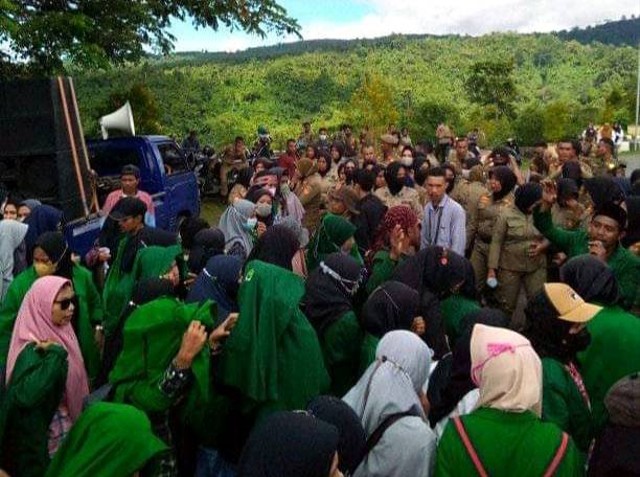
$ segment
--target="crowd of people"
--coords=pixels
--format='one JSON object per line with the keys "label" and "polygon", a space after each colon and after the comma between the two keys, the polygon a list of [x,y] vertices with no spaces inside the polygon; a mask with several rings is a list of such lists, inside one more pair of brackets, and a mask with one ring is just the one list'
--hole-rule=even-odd
{"label": "crowd of people", "polygon": [[[526,169],[514,143],[481,154],[477,131],[458,137],[442,123],[433,142],[414,143],[405,127],[375,138],[366,130],[357,138],[347,125],[332,139],[323,127],[317,136],[306,122],[298,139],[290,138],[282,155],[258,154],[249,162],[242,137],[226,150],[226,165],[242,171],[226,193],[226,207],[216,225],[201,218],[186,218],[176,232],[156,229],[152,198],[139,189],[139,172],[134,164],[122,168],[121,188],[111,193],[101,209],[104,220],[97,242],[86,255],[70,248],[62,232],[63,213],[36,200],[1,197],[0,259],[0,468],[10,476],[178,476],[219,477],[458,476],[601,476],[640,475],[640,170],[626,178],[614,159],[615,144],[605,137],[585,156],[577,139],[560,140],[553,148],[540,141]],[[261,128],[258,150],[269,149],[268,130]],[[188,146],[200,147],[192,134]]]}

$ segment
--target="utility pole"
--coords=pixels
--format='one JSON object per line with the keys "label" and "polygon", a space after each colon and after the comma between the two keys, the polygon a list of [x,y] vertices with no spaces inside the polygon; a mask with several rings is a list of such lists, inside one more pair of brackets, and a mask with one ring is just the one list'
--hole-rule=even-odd
{"label": "utility pole", "polygon": [[638,61],[637,84],[636,105],[635,126],[634,137],[635,151],[640,150],[640,134],[639,127],[640,105],[640,41],[638,47]]}

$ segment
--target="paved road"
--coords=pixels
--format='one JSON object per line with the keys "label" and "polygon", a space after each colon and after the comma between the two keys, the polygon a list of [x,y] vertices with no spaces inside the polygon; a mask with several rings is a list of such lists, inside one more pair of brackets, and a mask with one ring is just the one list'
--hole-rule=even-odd
{"label": "paved road", "polygon": [[624,156],[620,159],[623,161],[627,164],[627,176],[630,176],[631,172],[635,169],[636,169],[640,168],[640,154],[633,154],[635,155],[628,156]]}

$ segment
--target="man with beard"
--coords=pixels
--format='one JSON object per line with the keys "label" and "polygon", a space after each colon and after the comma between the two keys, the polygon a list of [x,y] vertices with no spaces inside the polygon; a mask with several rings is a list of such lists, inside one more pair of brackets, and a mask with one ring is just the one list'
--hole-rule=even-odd
{"label": "man with beard", "polygon": [[542,361],[543,375],[543,420],[555,423],[572,437],[580,450],[584,453],[588,452],[595,434],[595,424],[592,416],[590,399],[581,376],[576,355],[589,346],[591,338],[585,325],[603,308],[585,302],[571,287],[562,283],[546,283],[542,291],[529,302],[525,310],[527,325],[524,333]]}
{"label": "man with beard", "polygon": [[428,171],[426,186],[429,200],[424,210],[424,221],[421,232],[421,249],[431,245],[439,245],[445,248],[452,250],[460,255],[464,256],[466,239],[466,219],[465,212],[461,205],[456,202],[447,195],[447,189],[444,168],[433,168]]}

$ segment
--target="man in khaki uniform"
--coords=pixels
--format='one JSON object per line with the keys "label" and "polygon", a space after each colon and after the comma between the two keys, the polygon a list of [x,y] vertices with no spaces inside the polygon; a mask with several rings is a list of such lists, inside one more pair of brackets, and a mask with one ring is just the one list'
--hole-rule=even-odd
{"label": "man in khaki uniform", "polygon": [[474,269],[477,288],[479,292],[485,292],[488,272],[488,258],[490,245],[496,220],[502,213],[514,204],[513,191],[518,179],[508,166],[499,166],[492,169],[489,173],[489,187],[490,191],[484,194],[479,201],[476,213],[471,216],[472,226],[476,231],[473,248],[470,260]]}
{"label": "man in khaki uniform", "polygon": [[450,196],[464,208],[466,215],[466,240],[468,255],[473,247],[473,242],[477,231],[476,229],[477,223],[473,223],[472,217],[477,216],[478,206],[482,197],[489,192],[485,183],[483,167],[479,164],[472,167],[469,171],[468,179],[461,177],[455,186]]}
{"label": "man in khaki uniform", "polygon": [[230,170],[233,168],[240,170],[244,169],[248,167],[248,154],[244,140],[241,136],[236,137],[233,145],[229,145],[225,150],[220,170],[220,178],[221,190],[220,192],[223,197],[226,197],[228,193],[228,185],[227,176]]}
{"label": "man in khaki uniform", "polygon": [[399,142],[397,136],[390,134],[385,134],[380,137],[381,143],[381,147],[382,157],[381,161],[385,166],[390,164],[390,163],[398,161],[399,158],[397,153],[396,148]]}
{"label": "man in khaki uniform", "polygon": [[540,184],[529,183],[517,189],[515,196],[515,206],[505,208],[497,219],[494,227],[489,251],[487,279],[496,278],[498,283],[495,293],[496,298],[501,309],[510,317],[515,310],[521,287],[524,287],[527,299],[531,298],[541,290],[546,280],[546,260],[545,251],[549,244],[534,226],[531,211],[532,206],[542,198],[542,188]]}
{"label": "man in khaki uniform", "polygon": [[476,157],[469,149],[469,145],[467,137],[460,137],[456,139],[455,148],[450,150],[447,158],[447,162],[453,165],[457,174],[461,174],[463,168],[467,160],[475,159]]}

